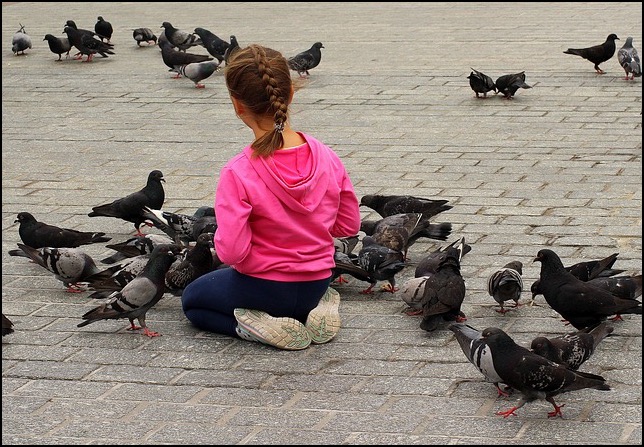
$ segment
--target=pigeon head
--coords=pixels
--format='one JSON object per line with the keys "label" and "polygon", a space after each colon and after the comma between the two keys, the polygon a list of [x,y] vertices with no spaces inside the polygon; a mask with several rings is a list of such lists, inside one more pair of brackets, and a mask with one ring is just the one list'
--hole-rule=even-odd
{"label": "pigeon head", "polygon": [[165,180],[161,171],[159,170],[154,170],[150,172],[148,179],[148,181],[155,181],[165,182]]}
{"label": "pigeon head", "polygon": [[16,219],[14,223],[20,222],[21,223],[31,222],[35,222],[36,220],[34,216],[31,213],[27,212],[19,212]]}
{"label": "pigeon head", "polygon": [[542,264],[547,263],[553,265],[559,265],[563,270],[564,266],[559,256],[553,251],[549,249],[540,249],[537,255],[533,260],[533,262],[541,262]]}
{"label": "pigeon head", "polygon": [[620,40],[616,34],[612,33],[609,36],[608,34],[607,41],[609,41]]}

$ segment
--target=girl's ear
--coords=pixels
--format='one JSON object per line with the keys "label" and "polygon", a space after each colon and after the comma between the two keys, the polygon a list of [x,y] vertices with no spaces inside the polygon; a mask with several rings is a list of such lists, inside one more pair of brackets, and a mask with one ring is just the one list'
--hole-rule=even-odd
{"label": "girl's ear", "polygon": [[231,100],[236,114],[238,116],[242,116],[245,112],[244,106],[242,102],[231,96]]}

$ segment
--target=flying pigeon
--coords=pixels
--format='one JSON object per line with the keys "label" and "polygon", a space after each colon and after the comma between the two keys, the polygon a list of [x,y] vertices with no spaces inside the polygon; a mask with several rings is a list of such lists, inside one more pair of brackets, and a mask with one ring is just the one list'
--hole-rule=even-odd
{"label": "flying pigeon", "polygon": [[6,317],[4,313],[2,313],[2,335],[3,337],[14,332],[13,326],[14,326],[10,319]]}
{"label": "flying pigeon", "polygon": [[113,28],[110,22],[106,21],[102,16],[98,16],[94,29],[95,32],[102,41],[105,39],[105,41],[110,42],[113,32]]}
{"label": "flying pigeon", "polygon": [[142,213],[145,207],[156,209],[161,209],[165,200],[165,193],[161,182],[165,182],[162,172],[158,170],[154,170],[149,173],[147,183],[145,187],[138,191],[121,198],[117,199],[110,203],[93,207],[92,212],[88,213],[89,218],[98,216],[119,218],[133,223],[138,235],[142,235],[140,227],[146,220]]}
{"label": "flying pigeon", "polygon": [[175,241],[187,243],[196,241],[199,235],[205,232],[215,232],[217,228],[217,223],[214,208],[210,206],[202,206],[197,209],[193,215],[157,210],[146,208],[143,214],[154,226],[164,232]]}
{"label": "flying pigeon", "polygon": [[498,91],[503,94],[505,99],[512,99],[519,88],[529,89],[533,87],[525,83],[525,71],[519,73],[504,75],[499,77],[496,81],[496,87]]}
{"label": "flying pigeon", "polygon": [[165,235],[161,235],[152,233],[144,235],[136,236],[119,243],[106,245],[105,247],[116,251],[117,252],[99,261],[105,264],[112,264],[128,258],[151,253],[155,246],[163,244],[172,244],[174,240]]}
{"label": "flying pigeon", "polygon": [[75,293],[82,291],[77,283],[85,281],[88,277],[100,271],[91,257],[79,248],[56,248],[50,247],[34,248],[18,243],[17,245],[24,254],[33,261],[53,274],[55,278],[62,282],[67,288],[66,292]]}
{"label": "flying pigeon", "polygon": [[488,279],[487,286],[488,293],[501,307],[495,311],[504,314],[510,310],[504,308],[505,301],[514,301],[514,307],[518,307],[521,294],[523,290],[522,271],[523,264],[519,261],[511,261],[499,269],[492,273]]}
{"label": "flying pigeon", "polygon": [[492,91],[492,90],[497,94],[497,88],[492,78],[489,76],[472,68],[471,69],[472,71],[468,77],[470,86],[475,93],[477,98],[480,98],[479,94],[483,94],[483,98],[487,98],[487,92]]}
{"label": "flying pigeon", "polygon": [[541,263],[539,288],[549,306],[558,313],[575,328],[579,330],[588,327],[594,327],[612,315],[631,314],[642,314],[642,303],[636,300],[624,299],[616,297],[609,292],[579,279],[565,269],[560,258],[552,249],[540,249],[534,260]]}
{"label": "flying pigeon", "polygon": [[210,31],[206,29],[201,27],[194,28],[194,33],[199,36],[204,46],[210,55],[214,57],[221,63],[224,61],[224,55],[227,49],[230,45],[230,43],[220,38],[216,35]]}
{"label": "flying pigeon", "polygon": [[579,56],[593,63],[595,69],[598,74],[603,74],[606,72],[599,67],[600,64],[609,60],[614,55],[616,48],[615,40],[621,40],[613,33],[607,36],[606,41],[602,44],[580,49],[576,49],[570,48],[563,53],[570,54]]}
{"label": "flying pigeon", "polygon": [[448,200],[423,198],[409,195],[385,195],[371,194],[362,196],[359,206],[365,206],[374,210],[383,217],[403,213],[423,213],[423,218],[428,219],[442,212],[454,208],[448,204]]}
{"label": "flying pigeon", "polygon": [[70,44],[76,48],[79,52],[76,58],[81,60],[83,55],[87,55],[87,59],[82,62],[91,62],[95,54],[99,54],[103,57],[107,58],[109,54],[114,55],[113,45],[95,38],[89,34],[70,26],[66,26],[63,31],[63,33],[67,34]]}
{"label": "flying pigeon", "polygon": [[32,43],[31,38],[26,32],[24,26],[20,23],[20,29],[13,35],[12,42],[12,52],[17,56],[20,52],[23,56],[26,50],[32,48]]}
{"label": "flying pigeon", "polygon": [[171,69],[168,71],[173,71],[177,74],[172,77],[176,79],[181,77],[180,71],[181,67],[188,64],[204,62],[214,60],[210,56],[179,51],[172,48],[169,44],[164,41],[159,40],[159,45],[161,49],[163,62]]}
{"label": "flying pigeon", "polygon": [[224,62],[227,64],[234,53],[240,49],[240,46],[237,40],[235,35],[231,35],[230,38],[230,43],[229,45],[226,49],[224,55]]}
{"label": "flying pigeon", "polygon": [[[163,296],[165,292],[164,276],[177,256],[170,245],[162,245],[155,248],[151,254],[148,262],[141,273],[121,289],[108,297],[108,301],[82,315],[83,322],[79,323],[76,327],[82,327],[95,322],[103,320],[127,318],[130,322],[129,330],[143,329],[146,336],[153,337],[161,335],[157,332],[151,331],[146,324],[146,314]],[[134,324],[134,320],[139,320],[140,328]]]}
{"label": "flying pigeon", "polygon": [[206,79],[219,70],[220,62],[213,60],[208,61],[192,63],[180,66],[178,70],[178,74],[182,75],[194,82],[196,88],[205,88],[205,84],[199,82]]}
{"label": "flying pigeon", "polygon": [[548,339],[542,336],[537,337],[532,340],[530,349],[534,352],[550,360],[573,370],[578,370],[581,365],[591,357],[600,342],[611,333],[613,332],[613,327],[606,322],[603,322],[590,330],[587,328],[583,330]]}
{"label": "flying pigeon", "polygon": [[155,45],[157,42],[157,37],[150,28],[141,27],[143,28],[137,28],[133,30],[133,38],[136,42],[139,48],[143,42],[147,43],[149,45]]}
{"label": "flying pigeon", "polygon": [[168,290],[175,295],[181,295],[185,287],[193,281],[201,276],[214,270],[215,268],[212,250],[214,233],[202,233],[197,239],[196,244],[188,250],[180,262],[172,265],[165,276],[165,284]]}
{"label": "flying pigeon", "polygon": [[481,338],[487,346],[492,369],[501,381],[521,393],[519,402],[507,410],[495,413],[506,418],[513,414],[526,403],[539,399],[544,399],[553,405],[554,411],[548,413],[548,417],[562,416],[561,408],[565,405],[557,405],[554,400],[557,395],[567,392],[589,388],[606,391],[610,389],[603,377],[593,374],[575,371],[551,361],[515,343],[509,335],[499,328],[489,327],[482,331]]}
{"label": "flying pigeon", "polygon": [[56,60],[61,62],[62,58],[62,54],[66,52],[66,58],[69,58],[69,53],[71,49],[71,45],[67,37],[63,38],[59,38],[51,34],[45,34],[43,41],[47,40],[51,52],[58,55],[60,57]]}
{"label": "flying pigeon", "polygon": [[297,72],[300,77],[309,77],[309,70],[317,67],[321,60],[321,50],[325,46],[320,42],[316,42],[307,50],[303,51],[288,59],[288,64],[290,69]]}
{"label": "flying pigeon", "polygon": [[617,57],[620,64],[625,71],[625,80],[629,80],[629,74],[631,75],[630,80],[634,80],[635,77],[640,77],[642,73],[640,59],[637,51],[633,46],[633,37],[628,36],[623,46],[618,51]]}
{"label": "flying pigeon", "polygon": [[184,52],[188,49],[193,46],[203,45],[201,39],[196,34],[187,32],[187,31],[175,28],[171,23],[166,21],[162,23],[162,28],[164,28],[165,38],[175,47]]}
{"label": "flying pigeon", "polygon": [[14,223],[19,222],[19,235],[23,243],[28,246],[34,248],[50,247],[57,248],[74,248],[84,245],[107,242],[111,240],[111,237],[106,236],[104,232],[86,232],[64,228],[37,221],[35,217],[29,212],[19,212]]}
{"label": "flying pigeon", "polygon": [[370,236],[365,236],[362,240],[362,247],[358,254],[357,264],[368,273],[371,279],[370,286],[359,293],[365,294],[373,294],[372,290],[378,281],[388,281],[387,285],[383,286],[383,290],[393,293],[398,290],[395,286],[395,275],[401,271],[405,266],[404,255],[401,251],[393,250],[379,244]]}

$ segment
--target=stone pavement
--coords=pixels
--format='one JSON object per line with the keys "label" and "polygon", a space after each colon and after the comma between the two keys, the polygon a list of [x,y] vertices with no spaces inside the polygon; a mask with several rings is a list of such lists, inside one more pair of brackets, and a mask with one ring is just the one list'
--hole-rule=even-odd
{"label": "stone pavement", "polygon": [[[19,240],[16,213],[27,210],[41,220],[83,230],[106,230],[116,243],[132,235],[132,225],[115,219],[86,217],[91,208],[143,187],[148,171],[162,169],[167,181],[165,210],[187,213],[212,202],[220,166],[250,141],[250,133],[235,116],[220,72],[205,81],[206,89],[195,89],[191,81],[171,79],[156,47],[136,47],[131,29],[146,26],[158,33],[163,20],[185,30],[202,26],[225,38],[234,33],[242,46],[256,41],[292,56],[317,41],[324,42],[322,61],[294,97],[292,124],[331,145],[345,162],[358,193],[410,194],[448,199],[454,208],[436,217],[435,222],[453,222],[453,239],[462,235],[473,248],[461,265],[468,290],[463,309],[473,327],[500,326],[522,344],[539,334],[553,336],[569,331],[540,296],[537,307],[523,306],[501,317],[486,290],[487,275],[513,258],[523,261],[526,287],[538,277],[539,264],[531,262],[539,249],[551,246],[567,264],[620,252],[616,267],[641,274],[642,234],[642,175],[641,78],[627,82],[615,56],[602,65],[608,74],[596,75],[591,63],[562,51],[601,43],[609,33],[634,37],[634,45],[642,52],[642,3],[211,3],[2,3],[2,309],[15,323],[15,333],[2,338],[2,444],[642,444],[642,319],[628,314],[581,370],[604,375],[612,391],[587,390],[560,395],[564,418],[547,419],[551,406],[543,400],[527,404],[508,420],[494,414],[514,404],[516,397],[498,398],[495,390],[467,360],[445,326],[430,334],[418,328],[419,318],[405,315],[400,295],[380,292],[370,297],[357,293],[367,285],[356,282],[339,286],[343,327],[335,341],[299,352],[288,352],[195,330],[183,316],[178,298],[168,296],[148,313],[148,324],[164,336],[152,339],[126,331],[127,321],[105,321],[77,329],[80,316],[97,302],[64,292],[62,284],[42,269],[7,254]],[[114,24],[115,55],[86,64],[70,59],[58,62],[42,38],[47,32],[60,37],[66,19],[92,30],[98,14]],[[519,90],[512,102],[497,96],[476,100],[466,78],[472,67],[493,76],[525,70],[530,90]],[[399,284],[413,276],[413,263],[442,244],[424,240],[410,249],[411,264],[398,277]],[[8,48],[20,23],[32,37],[33,48],[17,58]],[[87,253],[97,257],[112,252],[102,246],[87,246]],[[363,218],[378,217],[365,208]]]}

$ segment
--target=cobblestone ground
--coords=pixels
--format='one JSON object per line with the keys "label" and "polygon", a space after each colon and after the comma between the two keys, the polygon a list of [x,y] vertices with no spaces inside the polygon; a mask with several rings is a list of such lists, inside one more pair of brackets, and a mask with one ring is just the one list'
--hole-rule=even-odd
{"label": "cobblestone ground", "polygon": [[[82,314],[97,303],[80,294],[70,294],[46,271],[6,253],[19,242],[16,213],[27,210],[41,220],[80,230],[106,231],[116,243],[132,235],[133,225],[115,219],[86,217],[92,206],[105,203],[142,187],[149,171],[160,168],[167,179],[165,209],[186,214],[212,202],[220,166],[250,141],[250,132],[235,116],[220,72],[206,80],[204,90],[185,79],[171,79],[157,47],[135,46],[131,29],[146,26],[158,33],[163,20],[188,30],[201,26],[226,39],[235,34],[241,45],[260,42],[291,56],[319,41],[324,44],[322,61],[294,96],[292,124],[329,144],[344,160],[359,194],[407,194],[447,199],[453,207],[433,220],[454,224],[450,241],[462,236],[473,247],[461,265],[468,292],[462,308],[475,328],[499,326],[524,345],[537,335],[557,336],[570,330],[543,299],[500,316],[485,288],[489,273],[512,259],[522,260],[527,287],[539,276],[539,263],[531,263],[539,248],[551,247],[569,264],[618,252],[617,268],[641,274],[642,232],[642,175],[641,78],[627,82],[615,56],[601,66],[608,73],[597,76],[591,63],[562,51],[601,43],[610,32],[642,49],[642,3],[90,3],[17,3],[2,4],[2,311],[15,323],[15,333],[2,338],[2,444],[642,444],[642,316],[627,315],[581,370],[604,375],[612,391],[587,390],[560,395],[564,418],[547,419],[548,402],[530,402],[507,420],[494,413],[515,403],[517,397],[498,398],[496,391],[468,361],[445,325],[432,334],[418,328],[419,317],[407,316],[399,292],[363,296],[364,283],[340,284],[342,330],[334,341],[295,353],[198,331],[186,321],[178,298],[168,295],[148,313],[148,324],[164,336],[152,339],[125,330],[127,321],[105,321],[77,329]],[[59,63],[42,40],[47,32],[61,37],[66,19],[92,30],[98,14],[114,24],[115,55],[86,63],[64,58]],[[498,96],[476,99],[466,80],[471,67],[495,77],[525,70],[529,90],[520,90],[510,102]],[[413,276],[415,263],[443,243],[425,240],[411,247],[409,266],[396,277],[400,285]],[[9,42],[22,23],[34,43],[24,56],[13,56]],[[86,248],[96,258],[112,252],[101,245]],[[364,219],[378,218],[364,207]]]}

